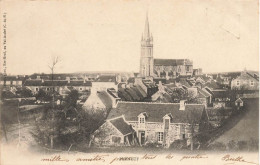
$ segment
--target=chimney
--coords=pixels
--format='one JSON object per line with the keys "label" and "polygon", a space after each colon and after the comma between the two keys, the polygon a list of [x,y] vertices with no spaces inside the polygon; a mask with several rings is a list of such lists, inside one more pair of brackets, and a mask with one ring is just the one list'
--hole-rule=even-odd
{"label": "chimney", "polygon": [[186,100],[180,100],[180,106],[179,110],[185,110],[185,105],[186,105],[185,101],[186,103]]}
{"label": "chimney", "polygon": [[126,88],[126,84],[124,83],[120,86],[125,89]]}
{"label": "chimney", "polygon": [[37,79],[39,80],[40,78],[39,74],[36,78]]}
{"label": "chimney", "polygon": [[117,83],[121,83],[122,77],[121,79],[121,75],[118,74],[116,77],[116,79]]}
{"label": "chimney", "polygon": [[164,90],[164,88],[161,81],[160,80],[158,86],[159,92],[163,92]]}
{"label": "chimney", "polygon": [[138,78],[135,78],[135,82],[134,85],[142,85],[143,84],[142,80],[144,80],[140,77],[136,77]]}
{"label": "chimney", "polygon": [[69,84],[70,82],[70,77],[66,77],[66,79],[68,82]]}

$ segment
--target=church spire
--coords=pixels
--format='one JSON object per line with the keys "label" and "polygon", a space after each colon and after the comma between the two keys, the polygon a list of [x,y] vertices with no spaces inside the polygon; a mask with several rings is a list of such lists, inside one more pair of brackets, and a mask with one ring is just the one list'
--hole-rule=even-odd
{"label": "church spire", "polygon": [[144,32],[144,38],[145,40],[150,39],[150,33],[149,26],[148,13],[146,15],[145,27]]}

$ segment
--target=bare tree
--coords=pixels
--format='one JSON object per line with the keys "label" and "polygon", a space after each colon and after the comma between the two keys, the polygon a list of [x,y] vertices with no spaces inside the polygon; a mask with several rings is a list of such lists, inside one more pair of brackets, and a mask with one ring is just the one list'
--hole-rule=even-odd
{"label": "bare tree", "polygon": [[[48,65],[51,71],[52,88],[52,111],[54,111],[55,101],[55,97],[54,94],[55,96],[54,82],[53,84],[54,80],[54,73],[56,66],[60,60],[61,59],[57,56],[53,56],[51,62],[51,63],[52,64]],[[53,148],[53,140],[54,136],[53,133],[50,137],[51,141],[51,148]],[[52,120],[54,120],[54,112],[51,114],[53,114],[52,116]],[[52,128],[54,129],[54,121],[52,122],[53,126]]]}

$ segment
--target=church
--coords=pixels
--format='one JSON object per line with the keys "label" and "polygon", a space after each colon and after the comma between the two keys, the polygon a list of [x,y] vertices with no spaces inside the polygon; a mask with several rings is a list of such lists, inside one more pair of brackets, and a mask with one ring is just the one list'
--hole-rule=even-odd
{"label": "church", "polygon": [[192,76],[193,72],[193,63],[191,60],[187,59],[159,59],[153,58],[153,37],[151,33],[150,33],[148,16],[146,16],[145,27],[144,32],[141,39],[141,52],[140,65],[140,69],[139,73],[140,77],[164,78],[168,79],[175,78],[181,76]]}

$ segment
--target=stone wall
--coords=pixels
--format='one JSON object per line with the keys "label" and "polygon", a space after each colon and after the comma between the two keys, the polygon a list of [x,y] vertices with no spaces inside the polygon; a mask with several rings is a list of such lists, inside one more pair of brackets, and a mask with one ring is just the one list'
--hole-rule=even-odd
{"label": "stone wall", "polygon": [[[129,122],[133,127],[133,128],[137,133],[138,136],[138,131],[145,131],[145,139],[146,143],[156,143],[158,142],[157,137],[157,133],[160,132],[165,132],[164,128],[164,124],[163,122],[159,123],[160,122],[149,123],[145,123],[145,127],[142,128],[138,127],[138,122]],[[169,128],[167,134],[164,134],[165,137],[164,138],[166,137],[166,142],[171,143],[178,139],[183,140],[183,134],[185,134],[185,139],[189,138],[191,134],[191,127],[189,124],[183,123],[171,123]],[[197,124],[194,128],[194,132],[197,133],[198,133],[199,129],[199,127]]]}

